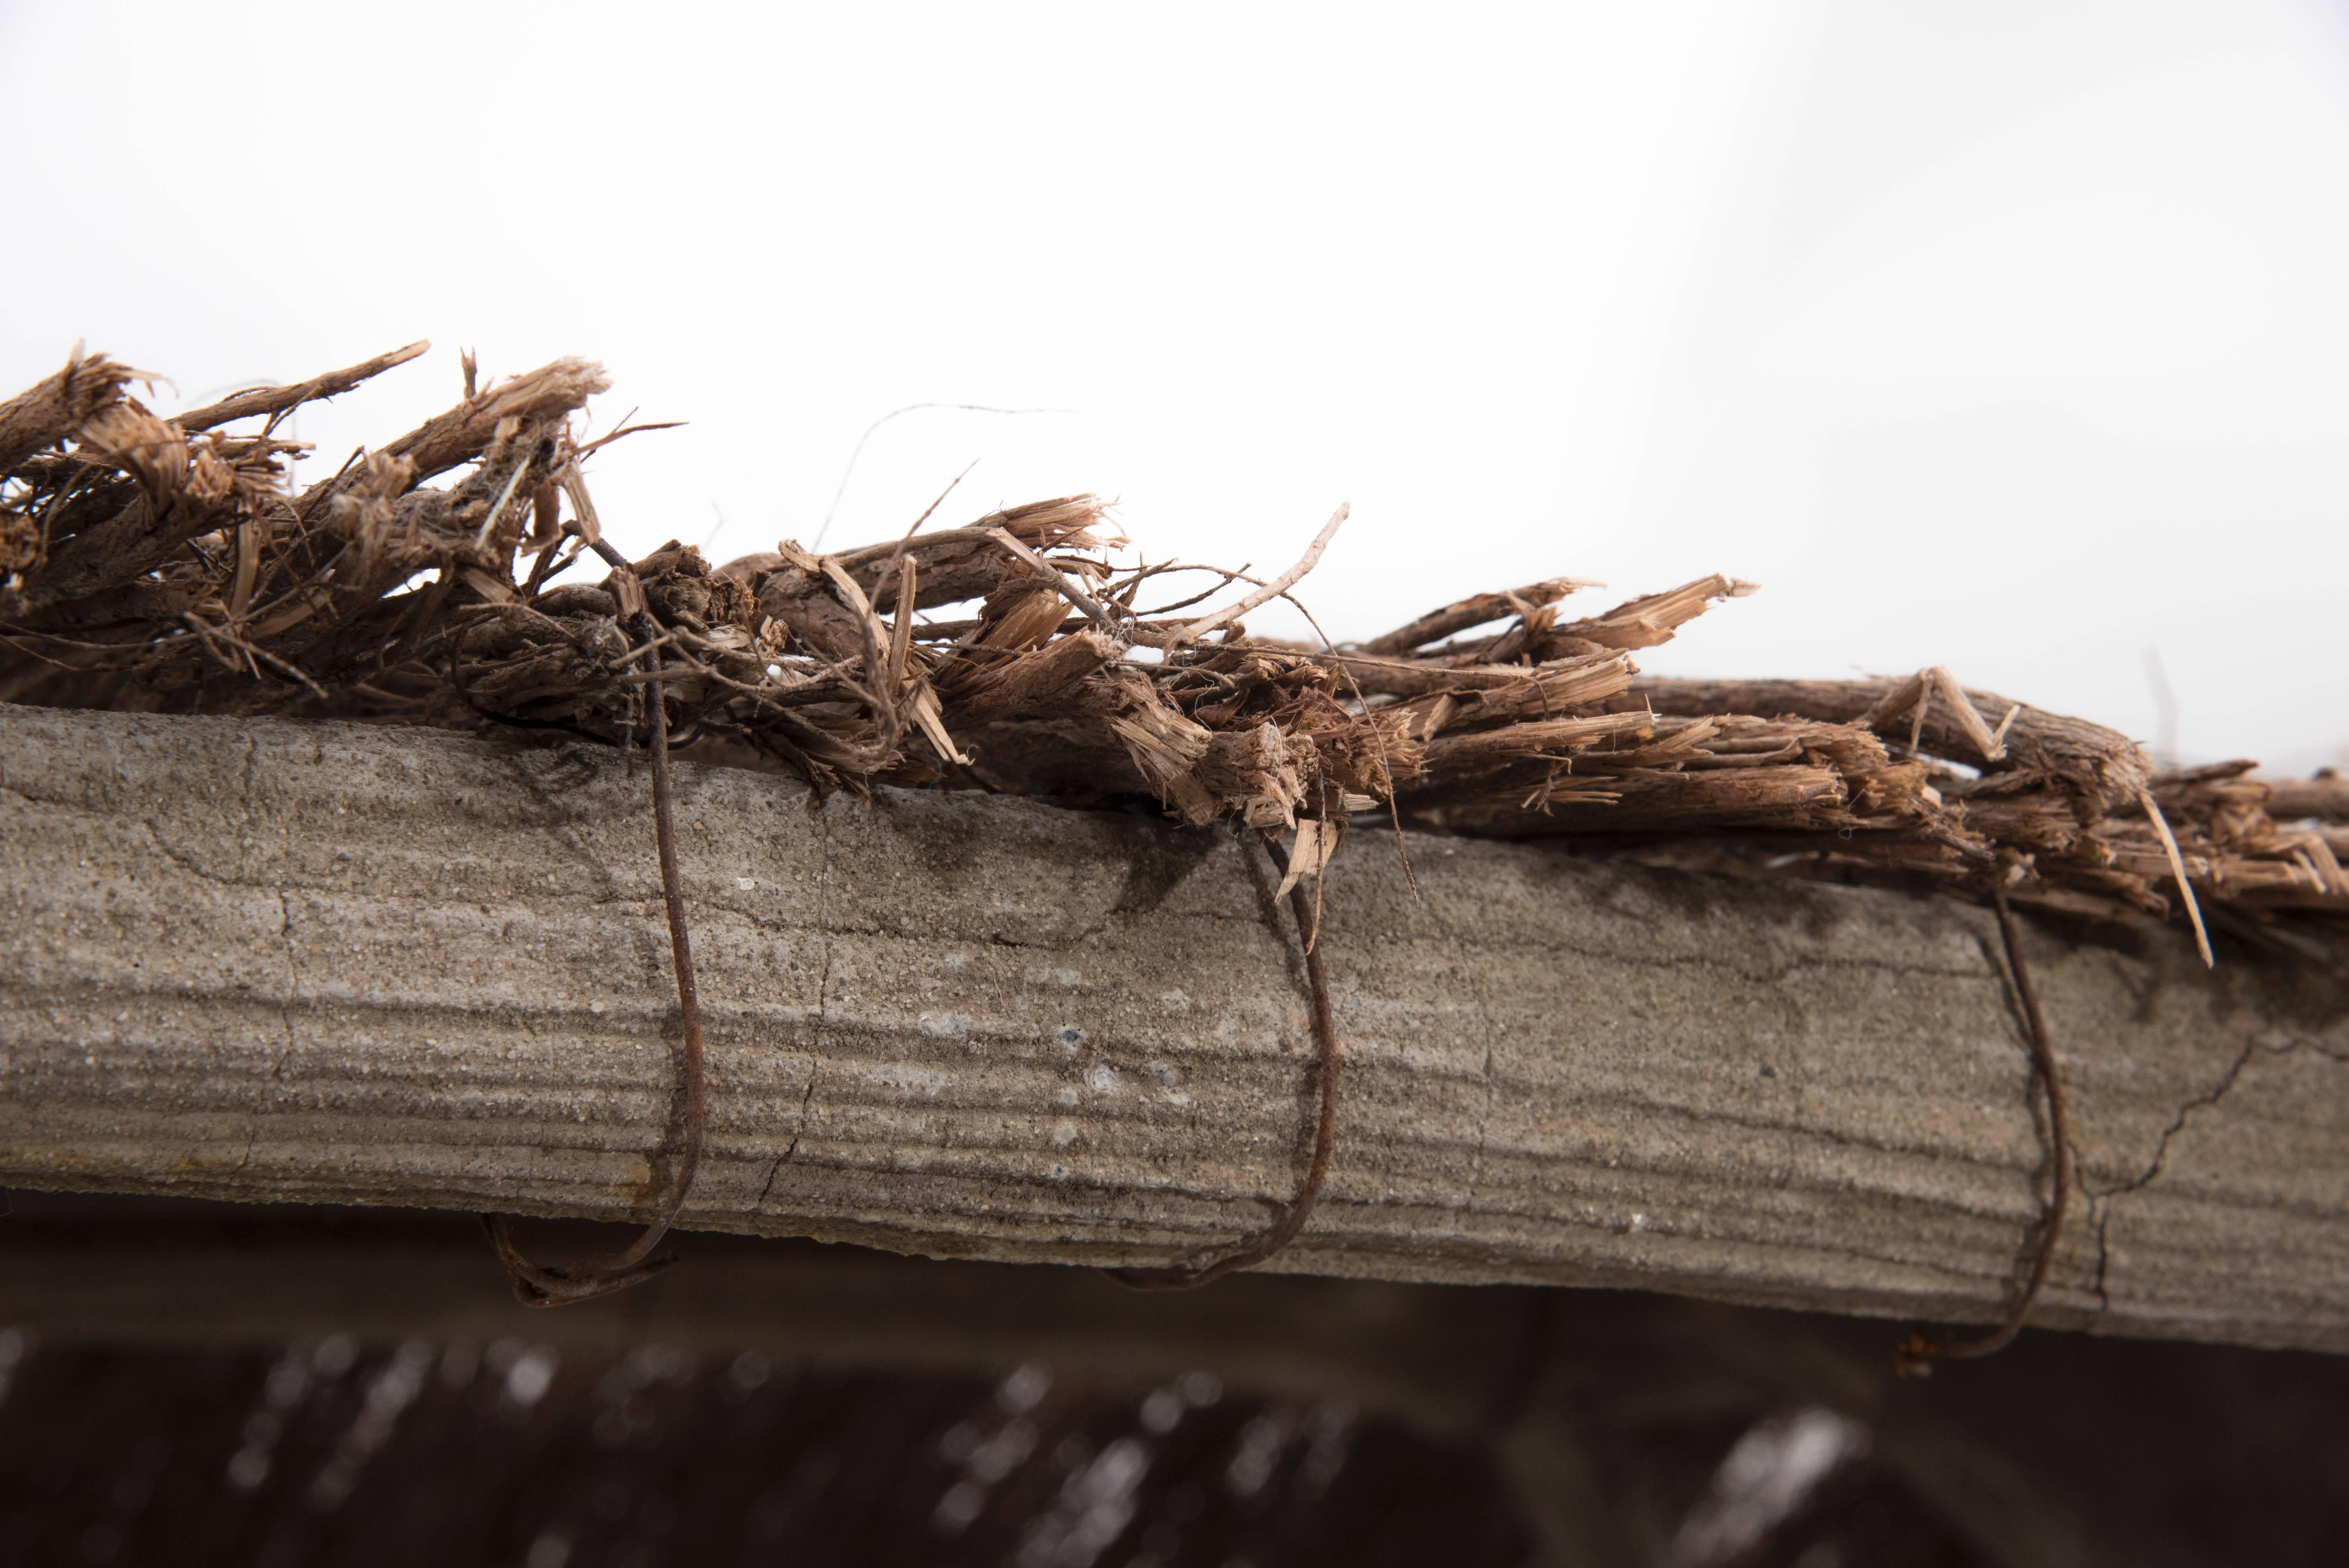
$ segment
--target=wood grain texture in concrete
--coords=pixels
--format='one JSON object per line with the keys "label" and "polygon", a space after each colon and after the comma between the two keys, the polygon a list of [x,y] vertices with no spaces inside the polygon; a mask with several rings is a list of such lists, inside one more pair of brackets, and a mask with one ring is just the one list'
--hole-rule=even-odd
{"label": "wood grain texture in concrete", "polygon": [[[0,1186],[625,1217],[646,1211],[678,1140],[679,1046],[644,769],[604,748],[512,743],[396,727],[0,708]],[[1389,835],[1357,832],[1327,878],[1323,932],[1346,1061],[1338,1151],[1319,1212],[1275,1269],[1405,1280],[1642,1286],[1739,1301],[1946,1320],[1998,1316],[2044,1201],[2047,1158],[2026,1048],[1988,913],[1954,901],[1861,888],[1725,882],[1517,845],[1413,835],[1415,895]],[[1113,1264],[1206,1261],[1276,1218],[1303,1173],[1315,1091],[1304,977],[1261,858],[1226,832],[968,793],[881,791],[870,804],[757,772],[678,765],[681,852],[710,1048],[711,1141],[684,1224],[1000,1261]],[[2035,1322],[2261,1345],[2349,1349],[2349,1030],[2340,997],[2239,952],[2205,974],[2182,933],[2030,928],[2026,944],[2075,1099],[2085,1201],[2075,1204]]]}

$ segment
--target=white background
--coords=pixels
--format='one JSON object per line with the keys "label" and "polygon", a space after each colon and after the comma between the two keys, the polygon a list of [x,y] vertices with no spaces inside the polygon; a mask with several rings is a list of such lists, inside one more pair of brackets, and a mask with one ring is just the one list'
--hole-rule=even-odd
{"label": "white background", "polygon": [[1764,583],[1642,661],[1657,672],[1829,676],[1949,663],[1967,682],[2162,738],[2147,650],[2167,668],[2187,758],[2255,754],[2292,771],[2349,756],[2339,609],[2349,563],[2349,14],[2309,1],[1536,5],[1520,7],[271,5],[0,0],[0,133],[15,199],[0,266],[0,384],[12,390],[55,368],[74,339],[171,377],[187,403],[259,379],[292,379],[427,335],[435,353],[300,422],[327,468],[454,401],[460,345],[502,374],[572,352],[604,360],[617,383],[596,414],[692,420],[611,448],[591,477],[624,545],[682,537],[722,557],[817,533],[862,431],[904,404],[972,403],[1064,413],[910,412],[874,432],[842,498],[828,545],[896,534],[967,462],[982,459],[939,521],[1082,489],[1106,492],[1151,555],[1286,565],[1340,499],[1355,514],[1306,593],[1336,637],[1367,636],[1456,595],[1562,573],[1601,576],[1627,595],[1723,570]]}

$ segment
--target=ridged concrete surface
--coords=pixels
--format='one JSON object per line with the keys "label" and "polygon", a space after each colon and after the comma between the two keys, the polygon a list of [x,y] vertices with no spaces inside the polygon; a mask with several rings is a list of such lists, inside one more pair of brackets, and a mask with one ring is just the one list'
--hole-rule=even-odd
{"label": "ridged concrete surface", "polygon": [[[644,771],[602,748],[512,745],[412,729],[0,708],[0,1185],[625,1216],[658,1191],[678,1104],[676,1020]],[[1995,1317],[2040,1205],[2045,1148],[1988,914],[1951,902],[1827,886],[1755,886],[1590,861],[1545,849],[1413,836],[1414,899],[1390,835],[1357,832],[1328,877],[1324,936],[1345,1049],[1344,1105],[1330,1184],[1310,1229],[1273,1267],[1403,1279],[1608,1284],[1864,1313]],[[1262,865],[1228,834],[983,796],[885,791],[871,806],[765,775],[679,765],[681,848],[711,1050],[711,1148],[684,1222],[703,1228],[819,1236],[939,1255],[1092,1264],[1201,1262],[1276,1217],[1303,1171],[1314,1093],[1303,977]],[[2032,930],[2029,951],[2075,1096],[2089,1202],[2076,1204],[2037,1321],[2251,1343],[2349,1349],[2349,1033],[2337,999],[2239,954],[2207,976],[2178,934]]]}

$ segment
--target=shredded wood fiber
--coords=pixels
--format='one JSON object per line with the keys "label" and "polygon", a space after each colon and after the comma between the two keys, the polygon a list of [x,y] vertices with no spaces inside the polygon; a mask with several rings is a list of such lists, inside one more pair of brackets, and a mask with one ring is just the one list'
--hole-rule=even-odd
{"label": "shredded wood fiber", "polygon": [[2162,774],[2120,733],[1962,687],[1943,669],[1878,682],[1644,680],[1631,656],[1751,584],[1713,576],[1577,619],[1561,603],[1588,581],[1564,576],[1463,601],[1357,646],[1251,637],[1238,617],[1310,568],[1342,512],[1289,573],[1217,612],[1196,606],[1254,578],[1173,562],[1113,564],[1120,538],[1091,495],[1014,507],[962,527],[819,556],[792,542],[716,566],[677,542],[592,581],[564,578],[602,536],[582,464],[602,444],[574,434],[574,418],[608,383],[597,365],[572,358],[480,387],[469,357],[456,406],[297,493],[286,487],[283,416],[422,353],[418,344],[294,387],[254,389],[168,422],[126,394],[143,373],[80,354],[0,411],[0,700],[54,706],[360,717],[473,729],[519,726],[641,745],[651,661],[627,629],[641,606],[661,629],[660,675],[675,742],[712,759],[792,769],[822,789],[887,784],[991,789],[1093,805],[1148,798],[1182,820],[1298,832],[1300,872],[1325,865],[1350,822],[1576,841],[1592,849],[1757,875],[1897,875],[2103,920],[2153,921],[2187,912],[2182,887],[2247,931],[2286,913],[2349,912],[2349,784],[2261,782],[2247,761]]}

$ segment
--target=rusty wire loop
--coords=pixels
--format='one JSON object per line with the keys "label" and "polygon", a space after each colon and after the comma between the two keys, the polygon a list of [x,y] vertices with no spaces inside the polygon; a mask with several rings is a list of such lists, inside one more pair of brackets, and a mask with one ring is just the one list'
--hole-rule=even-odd
{"label": "rusty wire loop", "polygon": [[2006,960],[2026,1021],[2034,1066],[2047,1100],[2052,1166],[2051,1196],[2040,1223],[2031,1273],[2002,1323],[1991,1333],[1973,1339],[1945,1343],[1913,1331],[1895,1350],[1895,1370],[1903,1377],[1929,1377],[1933,1360],[1978,1358],[2005,1348],[2019,1334],[2048,1275],[2069,1202],[2071,1181],[2071,1120],[2066,1089],[2023,954],[2016,921],[2002,891],[1992,891]]}
{"label": "rusty wire loop", "polygon": [[[648,684],[651,730],[650,755],[657,854],[672,951],[683,1034],[685,1100],[681,1148],[667,1192],[654,1219],[632,1246],[610,1255],[543,1265],[531,1263],[513,1242],[507,1215],[484,1213],[481,1217],[520,1300],[528,1306],[552,1307],[613,1294],[654,1277],[676,1262],[674,1253],[654,1253],[683,1206],[698,1170],[704,1140],[707,1095],[703,1034],[675,842],[667,728],[658,644],[662,629],[647,607],[634,618],[653,678]],[[598,540],[591,546],[617,571],[630,571],[630,563],[611,545]]]}
{"label": "rusty wire loop", "polygon": [[[1320,950],[1314,900],[1309,898],[1303,878],[1289,888],[1288,898],[1300,944],[1311,997],[1312,1027],[1318,1051],[1319,1108],[1314,1143],[1307,1172],[1288,1213],[1252,1241],[1217,1260],[1197,1267],[1128,1267],[1105,1271],[1121,1283],[1136,1290],[1177,1290],[1199,1287],[1225,1275],[1262,1264],[1288,1245],[1305,1226],[1315,1208],[1333,1151],[1340,1099],[1340,1051],[1333,1010]],[[1270,854],[1285,874],[1288,866],[1273,832],[1260,834]]]}

